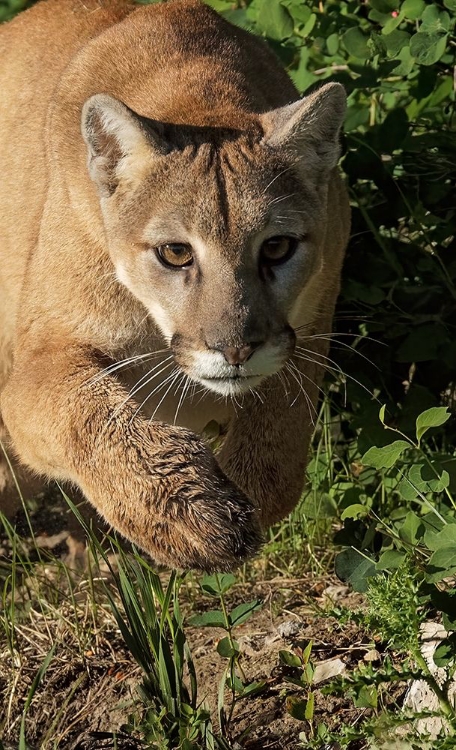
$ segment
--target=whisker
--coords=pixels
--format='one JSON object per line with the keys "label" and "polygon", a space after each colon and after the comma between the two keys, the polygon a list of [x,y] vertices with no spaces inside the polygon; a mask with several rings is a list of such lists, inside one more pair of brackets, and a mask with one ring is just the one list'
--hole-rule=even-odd
{"label": "whisker", "polygon": [[365,336],[360,333],[340,332],[322,332],[308,335],[303,336],[309,340],[318,339],[322,337],[333,338],[340,336],[341,337],[348,337],[357,339],[362,340],[367,340],[371,341],[375,343],[384,344],[378,340],[371,337]]}
{"label": "whisker", "polygon": [[[362,383],[352,376],[346,373],[338,366],[331,366],[305,356],[300,353],[292,355],[317,365],[321,367],[328,372],[337,373],[344,379],[342,381],[345,387],[345,399],[346,397],[346,379],[348,378],[362,388],[365,392],[369,394],[373,400],[380,404],[381,403],[377,397]],[[310,352],[313,354],[319,354],[314,352]]]}
{"label": "whisker", "polygon": [[[169,362],[157,372],[153,375],[151,374],[165,363],[162,361],[144,375],[128,393],[126,397],[119,406],[118,405],[111,415],[107,423],[108,424],[114,419],[128,401],[131,398],[140,390],[159,375],[171,365],[171,362]],[[134,414],[130,421],[131,425],[132,420],[139,409]],[[172,356],[170,355],[166,360],[171,360]],[[142,382],[146,380],[148,382]]]}
{"label": "whisker", "polygon": [[[295,351],[293,355],[295,357],[314,364],[323,368],[327,372],[338,373],[341,377],[341,381],[344,387],[344,405],[346,405],[347,399],[346,380],[346,376],[341,367],[336,362],[326,355],[319,352],[301,347],[295,347]],[[315,355],[328,362],[332,364],[330,365],[305,355]]]}
{"label": "whisker", "polygon": [[191,382],[187,375],[185,373],[184,376],[184,381],[182,390],[180,398],[175,412],[174,419],[173,423],[176,424],[178,413],[181,406],[184,400],[186,392],[187,392],[190,386]]}
{"label": "whisker", "polygon": [[[296,352],[305,354],[306,355],[312,355],[317,356],[324,360],[328,361],[332,365],[334,369],[338,370],[342,374],[344,374],[341,368],[336,361],[329,357],[329,356],[317,351],[296,345],[295,349],[294,356],[297,356]],[[314,364],[318,362],[314,360]]]}
{"label": "whisker", "polygon": [[[348,349],[355,353],[374,367],[378,370],[380,369],[371,359],[358,350],[351,346],[345,342],[334,339],[334,340],[341,348]],[[333,339],[328,336],[320,335],[318,339],[326,341],[333,343]],[[313,340],[317,340],[316,336]]]}
{"label": "whisker", "polygon": [[[151,369],[146,372],[136,383],[133,387],[129,394],[130,397],[132,397],[140,390],[147,385],[160,374],[166,369],[170,366],[173,359],[172,354],[170,356],[160,362]],[[160,367],[163,367],[157,373],[156,370]]]}
{"label": "whisker", "polygon": [[[315,334],[300,336],[298,335],[297,338],[312,340],[326,337],[332,340],[334,337],[347,337],[356,338],[362,341],[369,341],[384,346],[389,346],[384,342],[370,336],[366,336],[359,333],[340,332],[336,331],[332,332],[329,331]],[[298,334],[303,330],[309,328],[309,324],[307,324],[294,328],[296,334]]]}
{"label": "whisker", "polygon": [[155,352],[148,352],[144,354],[136,355],[126,358],[120,361],[117,361],[103,369],[86,381],[86,385],[91,385],[101,380],[105,377],[118,370],[140,361],[146,361],[166,352],[169,352],[169,349],[163,349]]}
{"label": "whisker", "polygon": [[149,420],[149,424],[152,422],[155,416],[161,405],[169,393],[176,381],[180,373],[181,372],[179,368],[176,368],[176,373],[173,378],[169,386],[160,400],[155,409],[152,415]]}
{"label": "whisker", "polygon": [[[294,197],[294,196],[298,194],[296,192],[289,194],[275,198],[269,203],[269,207],[271,207],[287,199]],[[284,218],[288,218],[290,217],[286,217]]]}
{"label": "whisker", "polygon": [[282,370],[279,370],[276,374],[276,375],[283,386],[284,388],[285,397],[289,397],[289,392],[287,389],[288,383],[285,374]]}
{"label": "whisker", "polygon": [[[133,414],[129,424],[131,424],[133,420],[136,416],[141,410],[150,398],[164,386],[168,381],[168,380],[175,371],[174,369],[161,383],[159,383],[150,391],[139,405]],[[170,362],[160,370],[151,377],[142,385],[136,388],[131,395],[132,396],[138,391],[145,387],[169,367],[173,364]]]}
{"label": "whisker", "polygon": [[306,378],[313,386],[317,388],[320,393],[324,396],[325,394],[323,389],[319,386],[305,373],[297,367],[295,363],[291,362],[289,362],[290,366],[298,372],[302,376]]}
{"label": "whisker", "polygon": [[288,361],[285,366],[298,385],[298,392],[290,407],[293,407],[299,397],[299,393],[302,392],[306,400],[307,405],[309,409],[309,416],[313,427],[315,427],[315,423],[314,423],[311,409],[313,409],[318,419],[318,415],[316,410],[303,386],[302,380],[298,379],[297,375],[295,373],[291,368]]}
{"label": "whisker", "polygon": [[250,393],[259,400],[261,404],[264,404],[264,402],[260,395],[255,389],[251,388],[249,388]]}
{"label": "whisker", "polygon": [[265,194],[275,181],[281,177],[284,174],[294,168],[294,165],[290,165],[280,172],[271,180],[263,191],[263,195]]}
{"label": "whisker", "polygon": [[199,399],[198,400],[195,405],[196,408],[210,391],[209,390],[206,386],[202,385],[201,384],[201,388],[197,391],[195,392],[194,396],[201,394]]}
{"label": "whisker", "polygon": [[242,402],[240,405],[236,398],[236,394],[234,392],[231,396],[231,397],[234,402],[239,408],[241,411],[243,408]]}

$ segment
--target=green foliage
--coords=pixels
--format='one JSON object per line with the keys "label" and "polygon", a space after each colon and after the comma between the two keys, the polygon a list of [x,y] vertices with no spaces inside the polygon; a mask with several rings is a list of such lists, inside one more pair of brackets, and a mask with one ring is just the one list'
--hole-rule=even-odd
{"label": "green foliage", "polygon": [[[455,29],[456,7],[454,0],[433,3],[422,0],[370,0],[364,4],[353,0],[282,0],[233,2],[229,0],[207,0],[228,19],[265,37],[287,68],[300,93],[328,79],[343,83],[349,96],[342,167],[346,174],[353,207],[353,234],[345,266],[342,292],[336,316],[336,330],[344,336],[336,360],[345,372],[357,378],[344,389],[341,383],[338,406],[345,415],[355,415],[354,427],[367,426],[374,416],[368,394],[357,383],[374,390],[406,433],[417,415],[428,407],[437,406],[443,391],[451,398],[456,364],[456,340],[454,335],[456,218],[454,187],[456,173],[455,100],[453,77],[456,47]],[[358,351],[373,364],[356,355]]]}
{"label": "green foliage", "polygon": [[[336,573],[358,590],[366,593],[367,611],[363,616],[366,626],[393,651],[404,653],[418,677],[426,682],[438,698],[441,713],[447,720],[447,732],[454,736],[456,729],[456,716],[448,696],[448,690],[456,659],[456,600],[453,576],[456,572],[456,503],[453,495],[454,483],[449,476],[455,459],[454,452],[437,454],[426,441],[433,431],[436,439],[450,417],[446,407],[432,407],[417,416],[413,438],[387,422],[386,411],[382,406],[380,416],[383,433],[377,433],[376,445],[372,446],[359,458],[361,466],[370,465],[376,470],[368,476],[366,492],[372,498],[360,520],[359,512],[344,520],[344,528],[336,534],[336,541],[347,547],[336,557]],[[421,652],[421,624],[427,620],[441,618],[449,634],[439,645],[435,657],[436,664],[445,670],[446,676],[443,686],[437,682]],[[352,674],[350,678],[354,704],[360,706],[361,687],[365,684],[365,668]],[[346,686],[346,680],[331,686],[337,690],[337,684]],[[396,677],[385,675],[385,682]],[[367,699],[364,691],[362,701]]]}
{"label": "green foliage", "polygon": [[378,575],[371,578],[368,583],[368,607],[366,615],[366,623],[372,632],[380,635],[383,641],[393,644],[395,649],[403,652],[414,653],[419,649],[419,627],[424,618],[423,608],[420,599],[420,592],[413,568],[406,557],[399,568],[394,570],[388,575]]}
{"label": "green foliage", "polygon": [[19,11],[23,10],[27,7],[32,4],[33,0],[0,0],[0,22],[7,21],[13,18]]}
{"label": "green foliage", "polygon": [[[237,581],[233,574],[205,575],[200,582],[200,587],[203,594],[212,598],[218,598],[220,605],[220,610],[210,610],[198,615],[194,615],[189,618],[189,624],[200,627],[216,627],[223,628],[227,634],[217,643],[217,653],[228,661],[219,685],[218,696],[218,720],[223,739],[229,739],[232,719],[235,708],[239,700],[257,694],[264,689],[266,683],[257,681],[248,681],[242,666],[242,656],[239,644],[234,638],[233,629],[246,622],[256,611],[262,607],[262,602],[257,599],[237,605],[230,611],[227,604],[226,595]],[[226,707],[225,695],[227,688],[230,694],[228,711]]]}
{"label": "green foliage", "polygon": [[139,722],[135,720],[133,729],[141,731],[150,749],[166,747],[183,747],[187,750],[214,750],[214,739],[211,720],[207,709],[198,703],[196,672],[184,630],[178,595],[183,578],[172,572],[165,588],[159,576],[137,551],[129,556],[115,539],[110,539],[112,551],[116,553],[117,570],[113,565],[107,553],[69,498],[65,495],[65,499],[87,534],[91,550],[95,560],[102,560],[109,570],[117,595],[105,583],[105,591],[118,627],[128,648],[142,671],[143,678],[138,691],[145,707],[144,718]]}

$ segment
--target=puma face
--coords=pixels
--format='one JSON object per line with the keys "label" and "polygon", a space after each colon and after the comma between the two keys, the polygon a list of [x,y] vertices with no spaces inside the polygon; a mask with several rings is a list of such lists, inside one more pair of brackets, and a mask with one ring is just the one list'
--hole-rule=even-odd
{"label": "puma face", "polygon": [[269,113],[250,117],[242,129],[166,125],[141,118],[109,95],[91,96],[83,110],[82,131],[89,150],[89,171],[98,189],[110,253],[120,282],[145,306],[171,347],[177,364],[191,379],[222,395],[235,395],[258,386],[263,379],[278,373],[294,350],[295,336],[291,323],[296,306],[322,268],[327,184],[339,156],[338,135],[344,112],[345,95],[340,85],[331,83],[305,99]]}

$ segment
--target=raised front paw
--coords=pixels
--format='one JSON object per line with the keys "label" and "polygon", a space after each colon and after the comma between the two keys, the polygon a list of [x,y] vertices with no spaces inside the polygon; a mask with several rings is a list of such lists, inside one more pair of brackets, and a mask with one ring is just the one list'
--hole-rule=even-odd
{"label": "raised front paw", "polygon": [[258,515],[250,500],[223,473],[213,455],[199,439],[191,433],[179,429],[180,436],[185,438],[184,447],[167,452],[163,462],[155,465],[154,470],[165,474],[160,483],[162,494],[158,501],[160,513],[155,525],[154,544],[156,558],[176,567],[215,571],[229,570],[239,565],[259,549],[262,539]]}
{"label": "raised front paw", "polygon": [[157,562],[173,567],[211,571],[223,571],[235,568],[259,549],[262,539],[258,515],[250,500],[223,473],[213,455],[199,437],[186,430],[155,424],[153,428],[153,441],[132,439],[129,445],[128,456],[129,472],[119,472],[118,480],[109,493],[103,492],[104,502],[98,489],[95,504],[107,519],[123,534],[150,554]]}

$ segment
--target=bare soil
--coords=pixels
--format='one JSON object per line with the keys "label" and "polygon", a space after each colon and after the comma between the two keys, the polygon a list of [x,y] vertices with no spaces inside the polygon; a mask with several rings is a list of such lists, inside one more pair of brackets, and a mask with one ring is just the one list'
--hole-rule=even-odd
{"label": "bare soil", "polygon": [[[12,619],[11,607],[16,605],[14,634],[0,628],[0,736],[5,748],[17,748],[23,711],[33,681],[51,648],[54,655],[26,713],[25,733],[30,750],[89,750],[112,747],[129,750],[142,747],[139,740],[124,731],[129,717],[140,709],[137,687],[142,675],[122,639],[105,598],[101,596],[95,609],[87,575],[84,537],[56,490],[40,494],[33,502],[29,520],[36,540],[32,543],[29,524],[21,508],[10,517],[23,552],[28,549],[31,559],[37,559],[37,544],[44,563],[36,566],[40,581],[24,575],[23,588],[7,605],[4,614],[7,622]],[[331,577],[315,580],[309,574],[298,579],[277,578],[236,584],[230,592],[228,606],[260,597],[264,607],[237,629],[236,637],[242,647],[242,666],[249,681],[265,681],[265,688],[260,694],[237,701],[230,729],[232,748],[271,750],[305,747],[299,733],[311,731],[308,722],[295,720],[287,710],[294,696],[304,697],[306,693],[287,681],[294,669],[280,665],[279,651],[285,649],[298,653],[312,640],[312,661],[324,678],[312,687],[315,693],[315,724],[323,721],[332,728],[359,722],[370,710],[355,708],[347,696],[324,696],[320,688],[342,668],[351,669],[361,660],[375,658],[381,661],[381,649],[353,622],[341,624],[325,612],[330,607],[360,608],[363,600]],[[186,631],[197,670],[200,700],[216,715],[217,692],[226,662],[216,651],[217,642],[226,634],[218,628],[187,627]],[[12,540],[4,530],[0,532],[0,582],[11,572]],[[188,615],[214,607],[214,600],[194,595],[195,586],[182,601]],[[71,594],[64,566],[53,561],[54,555],[72,569],[74,581]],[[360,750],[363,744],[353,745],[353,750]]]}

